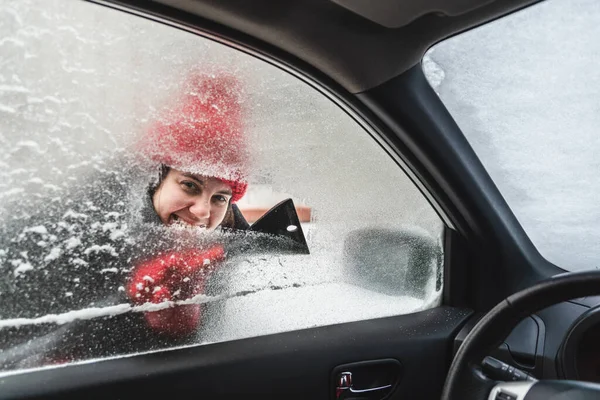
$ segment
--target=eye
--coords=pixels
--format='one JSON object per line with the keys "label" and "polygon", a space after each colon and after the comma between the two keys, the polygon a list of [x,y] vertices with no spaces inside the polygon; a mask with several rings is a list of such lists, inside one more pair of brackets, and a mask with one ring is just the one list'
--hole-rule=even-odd
{"label": "eye", "polygon": [[219,204],[225,204],[228,202],[228,198],[226,196],[222,195],[216,195],[212,198]]}
{"label": "eye", "polygon": [[192,193],[196,193],[199,192],[199,188],[197,184],[191,181],[182,181],[181,184],[185,191]]}

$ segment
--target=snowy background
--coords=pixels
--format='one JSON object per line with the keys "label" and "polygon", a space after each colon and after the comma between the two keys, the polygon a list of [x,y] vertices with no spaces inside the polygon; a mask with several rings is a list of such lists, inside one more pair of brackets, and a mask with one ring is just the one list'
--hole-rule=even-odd
{"label": "snowy background", "polygon": [[596,0],[548,0],[507,17],[452,38],[433,47],[424,57],[423,66],[426,76],[464,133],[540,253],[550,261],[569,271],[600,268],[600,67],[600,3]]}

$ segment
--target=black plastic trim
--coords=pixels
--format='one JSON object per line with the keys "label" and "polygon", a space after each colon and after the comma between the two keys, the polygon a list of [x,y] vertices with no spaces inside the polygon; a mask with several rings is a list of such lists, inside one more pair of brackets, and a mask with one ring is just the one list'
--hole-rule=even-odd
{"label": "black plastic trim", "polygon": [[529,370],[534,377],[544,377],[543,370],[544,372],[544,364],[545,360],[544,356],[545,352],[546,338],[548,333],[544,322],[539,316],[534,314],[530,316],[536,323],[538,327],[538,338],[536,346],[535,360],[533,369]]}
{"label": "black plastic trim", "polygon": [[[524,354],[528,362],[523,363],[523,359],[515,358],[510,346],[512,344],[522,345],[522,336],[517,335],[522,332],[516,329],[523,321],[513,329],[498,348],[492,350],[489,355],[516,367],[522,369],[536,377],[540,378],[544,376],[543,370],[544,356],[544,347],[546,335],[546,330],[543,321],[536,315],[532,315],[527,318],[524,321],[528,320],[536,326],[535,333],[536,335],[534,348],[527,350]],[[480,313],[472,316],[458,333],[455,338],[453,351],[456,353],[469,333],[484,315]],[[525,334],[531,334],[531,332],[525,332]]]}
{"label": "black plastic trim", "polygon": [[405,1],[401,2],[394,0],[380,0],[376,2],[367,2],[360,0],[330,0],[346,8],[363,17],[388,28],[398,28],[407,25],[420,17],[429,14],[434,14],[446,16],[454,16],[465,14],[494,1],[495,0],[464,0],[458,1],[436,0],[423,0],[416,2]]}
{"label": "black plastic trim", "polygon": [[582,314],[573,324],[569,330],[559,350],[557,358],[557,366],[560,376],[565,379],[580,379],[580,375],[577,367],[578,363],[577,356],[578,350],[582,337],[590,328],[600,324],[600,306],[589,310]]}
{"label": "black plastic trim", "polygon": [[536,370],[535,376],[545,379],[556,379],[560,377],[557,361],[559,353],[560,347],[568,333],[569,330],[578,317],[590,308],[569,302],[564,302],[552,306],[535,314],[542,320],[546,332],[541,363],[541,370]]}
{"label": "black plastic trim", "polygon": [[364,360],[391,358],[399,360],[403,366],[403,378],[396,389],[400,393],[419,393],[422,398],[439,398],[448,365],[452,356],[448,344],[470,314],[470,310],[440,307],[434,309],[407,315],[335,325],[240,340],[159,352],[0,377],[0,399],[45,398],[112,398],[129,399],[174,398],[182,396],[210,394],[210,399],[238,399],[242,396],[250,398],[329,399],[330,373],[337,365]]}
{"label": "black plastic trim", "polygon": [[468,270],[469,261],[468,258],[468,250],[464,239],[458,232],[451,228],[445,227],[444,234],[444,273],[444,282],[442,298],[443,304],[458,307],[467,307],[470,302],[468,287],[472,284]]}

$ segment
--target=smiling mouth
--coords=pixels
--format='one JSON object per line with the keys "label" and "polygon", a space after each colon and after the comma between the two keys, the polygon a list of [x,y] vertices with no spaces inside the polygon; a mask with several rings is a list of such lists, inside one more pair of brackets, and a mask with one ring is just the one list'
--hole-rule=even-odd
{"label": "smiling mouth", "polygon": [[197,224],[191,223],[181,218],[175,214],[171,214],[168,225],[171,226],[178,226],[188,228],[195,228],[206,229],[206,225],[204,224]]}

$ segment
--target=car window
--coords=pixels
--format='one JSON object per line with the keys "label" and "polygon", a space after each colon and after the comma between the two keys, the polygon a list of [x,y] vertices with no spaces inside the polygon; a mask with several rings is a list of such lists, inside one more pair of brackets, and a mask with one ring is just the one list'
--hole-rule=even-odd
{"label": "car window", "polygon": [[90,3],[61,0],[0,1],[0,44],[3,56],[0,65],[0,221],[0,370],[16,370],[222,341],[332,324],[415,312],[440,305],[442,285],[443,224],[438,214],[386,147],[339,105],[299,78],[243,52],[178,29]]}
{"label": "car window", "polygon": [[423,60],[425,75],[456,121],[536,247],[546,259],[567,270],[594,269],[600,267],[600,256],[597,251],[600,212],[596,199],[599,190],[597,153],[599,148],[597,134],[599,123],[600,73],[597,66],[600,62],[600,24],[600,3],[592,0],[548,0],[440,43],[428,51]]}

